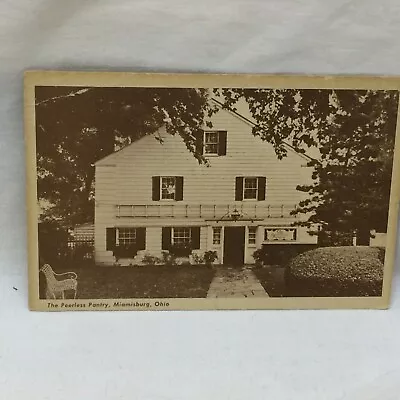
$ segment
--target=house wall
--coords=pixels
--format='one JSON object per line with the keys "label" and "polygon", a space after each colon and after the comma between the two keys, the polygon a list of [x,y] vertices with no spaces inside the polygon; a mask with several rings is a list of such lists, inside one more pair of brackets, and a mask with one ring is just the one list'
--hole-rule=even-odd
{"label": "house wall", "polygon": [[[271,145],[252,135],[251,126],[229,112],[222,110],[213,117],[213,129],[227,131],[227,155],[218,157],[209,156],[209,166],[200,165],[186,147],[179,135],[171,136],[162,131],[156,135],[162,137],[162,144],[152,136],[147,136],[118,152],[96,163],[95,253],[96,262],[100,264],[109,264],[113,262],[112,252],[105,250],[106,236],[106,228],[117,226],[147,226],[146,251],[158,253],[161,249],[161,226],[201,225],[201,251],[217,247],[212,245],[212,231],[204,219],[178,218],[116,218],[116,208],[118,204],[164,205],[172,203],[166,200],[152,201],[152,176],[184,176],[184,191],[182,204],[192,205],[199,204],[237,204],[239,207],[241,202],[235,202],[235,177],[240,176],[267,176],[266,200],[256,204],[284,205],[293,208],[305,195],[295,189],[297,184],[310,181],[311,169],[305,167],[307,159],[290,150],[284,160],[278,160]],[[278,220],[268,219],[267,224],[290,224],[292,220]],[[251,255],[254,249],[250,248],[246,250],[246,261],[252,261]],[[256,200],[243,200],[245,204],[254,203]],[[221,261],[223,248],[217,249]],[[262,244],[261,232],[256,245]],[[302,240],[312,240],[304,236]]]}

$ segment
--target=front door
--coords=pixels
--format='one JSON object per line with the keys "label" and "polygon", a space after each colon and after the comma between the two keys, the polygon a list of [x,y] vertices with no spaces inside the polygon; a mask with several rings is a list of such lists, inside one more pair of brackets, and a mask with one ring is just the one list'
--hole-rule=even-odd
{"label": "front door", "polygon": [[224,264],[239,265],[243,265],[244,263],[245,232],[245,226],[238,227],[224,227]]}

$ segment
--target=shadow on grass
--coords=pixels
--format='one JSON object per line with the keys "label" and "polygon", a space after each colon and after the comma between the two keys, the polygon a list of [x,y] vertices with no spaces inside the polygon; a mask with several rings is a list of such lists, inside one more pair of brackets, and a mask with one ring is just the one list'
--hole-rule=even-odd
{"label": "shadow on grass", "polygon": [[256,276],[259,280],[261,284],[270,297],[284,297],[288,296],[287,288],[285,282],[285,267],[279,266],[265,266],[263,267],[254,268],[253,271]]}
{"label": "shadow on grass", "polygon": [[122,298],[205,298],[211,282],[215,273],[213,268],[205,266],[152,266],[132,267],[110,266],[70,266],[67,268],[54,268],[57,273],[68,271],[73,271],[77,273],[78,277],[78,299],[99,299]]}

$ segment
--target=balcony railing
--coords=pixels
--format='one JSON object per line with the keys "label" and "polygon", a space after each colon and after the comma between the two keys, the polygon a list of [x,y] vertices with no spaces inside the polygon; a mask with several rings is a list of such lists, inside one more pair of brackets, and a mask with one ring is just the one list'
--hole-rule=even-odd
{"label": "balcony railing", "polygon": [[261,220],[267,218],[294,218],[290,213],[295,207],[295,205],[280,204],[268,205],[257,203],[223,204],[162,204],[142,205],[138,204],[130,205],[116,205],[116,216],[119,218],[198,218],[212,220]]}

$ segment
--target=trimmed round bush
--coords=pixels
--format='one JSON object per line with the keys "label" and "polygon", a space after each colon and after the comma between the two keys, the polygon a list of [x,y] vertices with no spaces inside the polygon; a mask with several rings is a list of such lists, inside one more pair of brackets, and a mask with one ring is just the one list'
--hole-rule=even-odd
{"label": "trimmed round bush", "polygon": [[304,296],[308,297],[325,296],[345,297],[360,296],[380,296],[382,291],[383,273],[382,250],[378,248],[363,246],[342,246],[340,247],[323,247],[303,253],[293,258],[289,264],[286,277],[286,283],[290,296]]}

